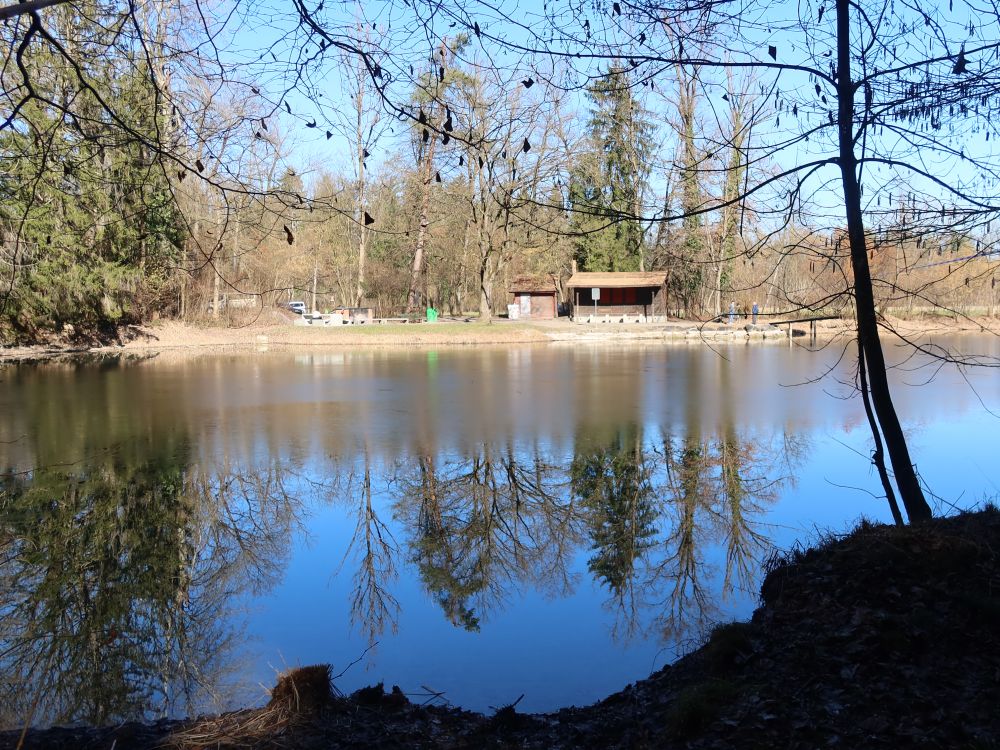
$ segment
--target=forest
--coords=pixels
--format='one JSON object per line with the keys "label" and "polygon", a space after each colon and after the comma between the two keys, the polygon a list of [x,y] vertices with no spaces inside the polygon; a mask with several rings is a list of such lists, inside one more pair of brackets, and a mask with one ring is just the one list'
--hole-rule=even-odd
{"label": "forest", "polygon": [[[573,271],[666,270],[671,314],[699,321],[757,301],[766,313],[817,311],[854,315],[855,288],[849,226],[835,176],[818,174],[837,160],[838,102],[844,103],[833,62],[833,12],[767,4],[763,20],[739,30],[725,3],[675,9],[638,3],[550,4],[530,10],[531,25],[484,6],[376,4],[205,5],[187,0],[155,0],[134,4],[45,0],[5,9],[1,155],[0,340],[25,343],[68,332],[100,333],[159,318],[244,326],[288,299],[304,299],[311,310],[368,305],[384,316],[422,311],[425,305],[487,321],[506,312],[511,280],[528,275],[565,281]],[[862,67],[849,101],[860,184],[859,214],[875,304],[881,313],[993,316],[997,301],[994,208],[996,76],[987,61],[997,54],[986,19],[975,25],[970,7],[936,15],[913,6],[878,18],[859,12],[848,56]],[[776,43],[795,14],[802,15],[802,43]]]}

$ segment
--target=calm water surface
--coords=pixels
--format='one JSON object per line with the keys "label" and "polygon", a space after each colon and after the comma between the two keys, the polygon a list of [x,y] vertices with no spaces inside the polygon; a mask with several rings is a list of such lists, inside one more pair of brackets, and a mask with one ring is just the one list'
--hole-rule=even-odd
{"label": "calm water surface", "polygon": [[[799,347],[732,345],[714,352],[706,347],[567,347],[257,354],[176,359],[165,357],[0,368],[0,726],[20,723],[40,694],[34,722],[102,722],[261,704],[277,670],[329,661],[342,691],[383,680],[413,694],[438,691],[455,704],[481,711],[517,700],[529,712],[592,702],[676,658],[714,623],[750,615],[763,561],[772,550],[811,540],[818,529],[844,530],[861,515],[888,522],[890,515],[869,462],[870,439],[860,402],[851,391],[853,356],[838,345],[814,353]],[[1000,493],[996,440],[1000,426],[1000,379],[995,369],[940,367],[893,347],[895,396],[920,473],[934,494],[937,513],[972,506]],[[996,338],[972,337],[939,341],[966,352],[1000,356]]]}

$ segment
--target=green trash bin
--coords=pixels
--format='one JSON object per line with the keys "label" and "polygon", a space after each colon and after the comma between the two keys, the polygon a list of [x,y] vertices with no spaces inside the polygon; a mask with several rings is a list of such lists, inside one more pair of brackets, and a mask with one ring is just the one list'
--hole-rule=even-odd
{"label": "green trash bin", "polygon": [[428,323],[432,323],[437,321],[438,317],[438,312],[434,307],[428,306],[426,310],[426,319]]}

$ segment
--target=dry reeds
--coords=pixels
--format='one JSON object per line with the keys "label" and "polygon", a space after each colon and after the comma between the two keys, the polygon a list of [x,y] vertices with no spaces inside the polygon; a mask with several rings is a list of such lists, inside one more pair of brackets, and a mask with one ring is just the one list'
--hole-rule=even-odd
{"label": "dry reeds", "polygon": [[227,747],[240,748],[286,747],[290,745],[285,736],[287,728],[299,718],[315,714],[333,699],[330,677],[330,665],[324,664],[291,669],[280,675],[266,707],[229,713],[216,717],[203,719],[172,733],[161,743],[161,747],[182,749]]}
{"label": "dry reeds", "polygon": [[191,750],[203,748],[237,747],[242,748],[269,747],[286,747],[291,745],[283,741],[285,732],[294,717],[292,713],[284,704],[258,709],[250,709],[199,720],[191,725],[173,732],[165,738],[159,747]]}
{"label": "dry reeds", "polygon": [[283,706],[293,713],[307,713],[312,712],[329,703],[332,699],[330,665],[322,664],[292,669],[280,675],[277,683],[271,692],[271,698],[267,708]]}

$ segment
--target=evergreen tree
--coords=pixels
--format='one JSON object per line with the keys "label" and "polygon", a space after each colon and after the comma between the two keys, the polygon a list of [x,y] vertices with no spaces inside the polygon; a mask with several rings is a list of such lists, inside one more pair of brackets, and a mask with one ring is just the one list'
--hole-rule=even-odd
{"label": "evergreen tree", "polygon": [[644,270],[644,234],[640,219],[649,178],[653,127],[647,111],[636,98],[628,72],[614,65],[606,75],[589,86],[586,93],[592,104],[587,150],[577,161],[570,175],[569,199],[574,212],[572,229],[579,234],[576,241],[575,258],[582,268],[591,271],[627,271]]}
{"label": "evergreen tree", "polygon": [[[11,126],[0,132],[0,236],[10,272],[0,296],[0,339],[30,340],[68,324],[90,331],[141,320],[157,300],[173,265],[179,232],[177,212],[157,150],[153,147],[166,125],[155,84],[142,74],[136,59],[143,51],[113,44],[105,37],[110,31],[78,29],[74,35],[80,54],[75,68],[45,40],[37,39],[27,46],[23,59],[32,81],[33,95],[27,98]],[[125,129],[109,127],[105,103],[110,102],[131,117]],[[58,9],[55,24],[73,28],[75,18],[68,7]]]}

